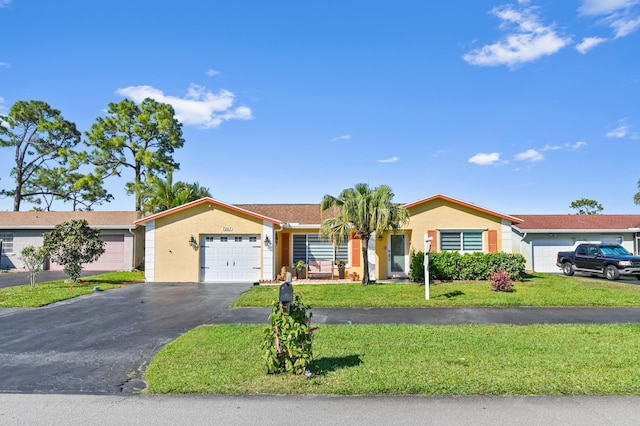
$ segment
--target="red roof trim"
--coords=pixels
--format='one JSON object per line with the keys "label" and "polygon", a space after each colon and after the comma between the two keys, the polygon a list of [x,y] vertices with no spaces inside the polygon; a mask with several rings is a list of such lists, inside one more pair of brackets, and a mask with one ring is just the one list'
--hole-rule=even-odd
{"label": "red roof trim", "polygon": [[508,220],[514,223],[520,223],[523,221],[521,219],[494,211],[463,201],[441,194],[436,194],[430,197],[404,205],[404,208],[408,209],[415,206],[438,199],[444,200],[450,202],[482,212]]}
{"label": "red roof trim", "polygon": [[235,206],[228,204],[222,202],[209,197],[206,197],[153,215],[152,215],[134,222],[137,225],[144,224],[157,219],[177,213],[202,204],[209,203],[217,205],[252,217],[269,222],[276,225],[281,225],[282,222]]}

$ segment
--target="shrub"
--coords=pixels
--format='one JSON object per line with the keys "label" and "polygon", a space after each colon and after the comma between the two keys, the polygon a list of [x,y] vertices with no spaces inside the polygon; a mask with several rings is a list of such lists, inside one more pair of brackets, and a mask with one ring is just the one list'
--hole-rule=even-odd
{"label": "shrub", "polygon": [[460,254],[459,252],[441,252],[429,254],[429,266],[430,276],[434,279],[445,281],[458,280],[486,280],[490,279],[491,271],[497,271],[504,270],[511,278],[516,280],[520,279],[524,273],[525,263],[524,257],[520,254],[494,253],[480,253],[480,252]]}
{"label": "shrub", "polygon": [[424,252],[412,250],[410,254],[410,269],[409,274],[412,281],[417,282],[425,282],[424,269]]}
{"label": "shrub", "polygon": [[513,283],[510,275],[503,270],[499,270],[501,271],[491,273],[491,282],[493,291],[512,292],[513,290]]}
{"label": "shrub", "polygon": [[271,374],[289,372],[296,374],[306,374],[312,359],[312,336],[309,326],[312,313],[307,314],[308,306],[303,304],[298,294],[294,298],[290,305],[287,315],[278,299],[274,300],[272,307],[271,320],[271,326],[265,329],[265,339],[263,345],[265,351],[263,357],[266,362],[267,372]]}

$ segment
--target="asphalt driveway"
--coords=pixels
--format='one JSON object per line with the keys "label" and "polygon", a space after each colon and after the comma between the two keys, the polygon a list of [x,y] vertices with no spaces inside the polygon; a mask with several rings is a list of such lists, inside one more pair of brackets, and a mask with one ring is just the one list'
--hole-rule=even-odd
{"label": "asphalt driveway", "polygon": [[183,283],[179,284],[139,283],[120,289],[96,293],[38,309],[0,309],[0,363],[2,370],[0,377],[0,393],[58,393],[129,394],[144,388],[143,369],[161,347],[197,325],[215,322],[214,318],[227,308],[229,303],[250,288],[250,284],[209,284]]}

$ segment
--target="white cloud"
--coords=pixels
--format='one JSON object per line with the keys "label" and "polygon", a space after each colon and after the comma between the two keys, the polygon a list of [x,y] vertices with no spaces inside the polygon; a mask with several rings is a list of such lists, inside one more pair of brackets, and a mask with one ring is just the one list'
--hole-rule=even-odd
{"label": "white cloud", "polygon": [[584,141],[577,141],[577,142],[573,144],[567,143],[565,145],[566,148],[570,150],[576,150],[584,146],[587,146],[587,143]]}
{"label": "white cloud", "polygon": [[640,26],[640,16],[633,18],[622,18],[614,20],[611,24],[611,26],[615,31],[615,38],[619,38],[624,37],[632,33],[637,30]]}
{"label": "white cloud", "polygon": [[515,158],[520,161],[536,162],[544,160],[544,156],[540,153],[534,149],[530,149],[526,151],[515,155]]}
{"label": "white cloud", "polygon": [[562,149],[562,147],[557,145],[551,145],[547,144],[540,150],[545,151],[554,151]]}
{"label": "white cloud", "polygon": [[608,40],[600,37],[585,37],[582,42],[576,45],[576,49],[582,54],[586,54],[589,50],[604,42]]}
{"label": "white cloud", "polygon": [[615,38],[619,38],[624,37],[636,31],[640,26],[640,8],[636,7],[640,4],[640,0],[584,0],[578,10],[580,14],[597,18],[604,24],[613,29]]}
{"label": "white cloud", "polygon": [[[519,8],[513,5],[506,5],[492,9],[492,13],[502,20],[500,28],[505,30],[510,29],[509,33],[499,41],[471,51],[464,55],[463,59],[470,64],[482,66],[495,66],[504,65],[511,67],[524,63],[534,61],[544,56],[554,54],[571,42],[571,38],[558,35],[552,26],[543,25],[532,7],[523,7]],[[520,5],[525,5],[529,2],[520,2]]]}
{"label": "white cloud", "polygon": [[333,142],[345,140],[349,140],[351,139],[351,135],[347,134],[346,135],[342,135],[334,138],[331,140]]}
{"label": "white cloud", "polygon": [[500,153],[479,153],[469,158],[468,162],[479,165],[491,165],[495,164],[500,161]]}
{"label": "white cloud", "polygon": [[224,122],[234,119],[249,120],[253,118],[251,109],[244,106],[233,108],[235,96],[232,92],[224,89],[217,93],[210,92],[204,87],[191,83],[184,98],[166,95],[162,91],[151,86],[133,86],[117,89],[116,93],[129,98],[136,102],[140,103],[146,98],[152,98],[159,102],[170,104],[175,110],[177,119],[186,125],[192,125],[208,128],[218,127]]}
{"label": "white cloud", "polygon": [[215,76],[220,74],[220,72],[216,70],[212,69],[208,69],[206,73],[207,76]]}
{"label": "white cloud", "polygon": [[620,9],[627,9],[639,3],[638,0],[583,0],[583,4],[578,8],[579,12],[585,15],[599,15],[612,13]]}
{"label": "white cloud", "polygon": [[620,139],[628,137],[632,139],[636,139],[638,137],[637,133],[632,133],[631,128],[627,123],[627,118],[622,118],[616,122],[615,127],[607,132],[605,136],[609,138],[613,138]]}
{"label": "white cloud", "polygon": [[400,160],[399,159],[399,158],[395,156],[389,158],[388,159],[378,160],[379,163],[394,163]]}
{"label": "white cloud", "polygon": [[9,68],[10,66],[10,64],[5,62],[0,62],[0,68]]}
{"label": "white cloud", "polygon": [[0,0],[0,8],[4,7],[8,7],[11,4],[12,0]]}

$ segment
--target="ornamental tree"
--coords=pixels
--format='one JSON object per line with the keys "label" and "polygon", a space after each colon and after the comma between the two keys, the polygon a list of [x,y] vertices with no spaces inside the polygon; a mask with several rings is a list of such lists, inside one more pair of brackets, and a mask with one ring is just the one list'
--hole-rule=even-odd
{"label": "ornamental tree", "polygon": [[19,258],[24,264],[26,268],[29,272],[31,289],[35,289],[35,281],[42,270],[47,257],[47,253],[44,247],[36,247],[29,245],[22,248]]}
{"label": "ornamental tree", "polygon": [[63,272],[68,275],[73,282],[76,282],[80,276],[84,264],[96,261],[105,251],[105,243],[100,237],[100,231],[96,229],[90,228],[86,220],[73,220],[56,225],[53,231],[44,234],[44,247],[49,255],[50,260],[63,266]]}

